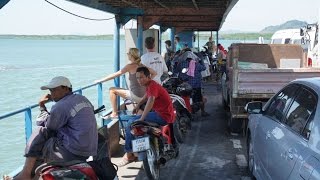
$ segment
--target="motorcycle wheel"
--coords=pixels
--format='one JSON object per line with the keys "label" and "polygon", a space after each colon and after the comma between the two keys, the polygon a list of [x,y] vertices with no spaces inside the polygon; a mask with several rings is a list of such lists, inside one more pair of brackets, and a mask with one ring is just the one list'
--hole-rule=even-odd
{"label": "motorcycle wheel", "polygon": [[186,118],[185,121],[186,121],[187,129],[190,130],[192,129],[192,122],[191,124],[192,118],[193,118],[191,114],[189,113],[190,114],[186,114],[182,117]]}
{"label": "motorcycle wheel", "polygon": [[150,149],[146,151],[146,158],[144,158],[143,163],[144,168],[147,176],[149,180],[158,180],[160,177],[160,165],[158,162],[158,152],[153,144],[150,144]]}
{"label": "motorcycle wheel", "polygon": [[174,135],[176,139],[179,143],[183,143],[185,139],[186,133],[185,134],[182,130],[183,126],[182,128],[181,125],[178,121],[179,121],[178,119],[174,122],[173,127]]}

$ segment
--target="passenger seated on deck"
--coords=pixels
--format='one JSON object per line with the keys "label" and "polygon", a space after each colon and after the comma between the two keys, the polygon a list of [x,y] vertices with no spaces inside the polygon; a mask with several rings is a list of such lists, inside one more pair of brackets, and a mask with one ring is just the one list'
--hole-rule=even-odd
{"label": "passenger seated on deck", "polygon": [[[172,102],[168,93],[163,87],[151,79],[150,71],[145,67],[140,67],[137,69],[136,76],[137,80],[142,87],[143,85],[146,89],[146,93],[138,104],[135,108],[133,113],[137,112],[140,106],[146,102],[146,106],[144,108],[142,115],[137,115],[128,121],[128,124],[126,128],[125,150],[126,152],[118,166],[124,166],[131,162],[135,161],[137,159],[132,152],[132,145],[131,141],[132,141],[134,137],[130,132],[130,127],[133,122],[138,120],[142,121],[153,122],[158,124],[162,126],[166,125],[168,123],[173,123],[175,116]],[[149,112],[152,108],[155,112]]]}
{"label": "passenger seated on deck", "polygon": [[[50,94],[44,95],[39,101],[40,111],[41,111],[37,119],[37,124],[41,126],[33,132],[27,144],[25,154],[26,160],[22,171],[15,177],[12,179],[22,180],[32,179],[31,178],[33,171],[36,167],[36,162],[41,161],[47,162],[56,161],[86,160],[90,156],[96,155],[97,151],[98,135],[96,121],[93,106],[87,98],[81,95],[72,93],[72,86],[68,78],[61,76],[53,78],[48,85],[42,86],[40,90],[49,90]],[[51,109],[49,113],[44,103],[52,100],[56,102]],[[5,177],[5,179],[11,179],[10,177]]]}
{"label": "passenger seated on deck", "polygon": [[[129,89],[130,90],[116,87],[111,87],[109,90],[111,104],[112,108],[112,112],[110,116],[104,118],[117,118],[118,114],[116,96],[119,96],[123,98],[128,99],[134,102],[139,103],[145,93],[145,88],[139,85],[136,79],[136,78],[135,74],[138,67],[142,66],[139,51],[137,48],[130,48],[128,53],[127,53],[129,61],[129,63],[122,68],[122,69],[103,78],[95,81],[95,83],[98,83],[111,80],[124,74],[128,72],[129,74],[129,78],[130,84]],[[157,73],[153,70],[149,69],[152,75],[151,78],[155,77]]]}

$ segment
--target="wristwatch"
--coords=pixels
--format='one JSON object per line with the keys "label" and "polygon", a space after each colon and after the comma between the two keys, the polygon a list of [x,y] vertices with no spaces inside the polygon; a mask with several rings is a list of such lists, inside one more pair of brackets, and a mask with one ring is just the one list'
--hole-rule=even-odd
{"label": "wristwatch", "polygon": [[47,111],[46,107],[40,107],[39,110],[42,111]]}

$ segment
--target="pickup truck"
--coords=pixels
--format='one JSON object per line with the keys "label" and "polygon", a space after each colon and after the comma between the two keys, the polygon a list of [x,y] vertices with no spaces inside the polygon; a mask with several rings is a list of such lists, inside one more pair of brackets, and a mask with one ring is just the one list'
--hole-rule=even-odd
{"label": "pickup truck", "polygon": [[248,102],[255,101],[261,101],[265,102],[286,84],[294,79],[320,76],[320,68],[308,67],[307,56],[300,45],[288,44],[232,44],[229,48],[228,56],[226,64],[226,72],[222,77],[221,86],[222,84],[222,104],[230,111],[228,119],[228,124],[231,131],[236,132],[240,132],[246,128],[247,120],[247,114],[244,109],[244,107]]}

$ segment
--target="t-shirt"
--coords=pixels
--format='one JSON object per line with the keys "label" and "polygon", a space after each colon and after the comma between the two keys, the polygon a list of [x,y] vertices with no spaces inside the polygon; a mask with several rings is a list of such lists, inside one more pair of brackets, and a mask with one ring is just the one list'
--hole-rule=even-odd
{"label": "t-shirt", "polygon": [[151,68],[155,71],[156,71],[157,75],[155,76],[153,80],[160,84],[161,84],[161,80],[160,79],[164,72],[168,72],[168,69],[165,62],[163,58],[159,53],[155,52],[147,52],[147,53],[141,56],[141,63],[146,66],[146,67]]}
{"label": "t-shirt", "polygon": [[179,42],[176,44],[176,52],[180,50],[180,52],[183,48],[182,44]]}
{"label": "t-shirt", "polygon": [[37,119],[38,123],[43,122],[48,129],[56,131],[57,137],[62,143],[67,150],[76,155],[83,156],[93,156],[97,154],[98,142],[98,135],[97,126],[93,106],[88,99],[83,96],[78,94],[71,94],[67,95],[54,104],[51,109],[50,114],[46,111],[42,111]]}
{"label": "t-shirt", "polygon": [[170,97],[168,93],[162,86],[155,82],[156,81],[151,80],[150,84],[148,85],[146,89],[147,97],[153,96],[155,97],[155,101],[153,107],[154,111],[158,113],[160,117],[164,119],[167,123],[173,123],[174,121],[175,116],[172,102]]}

